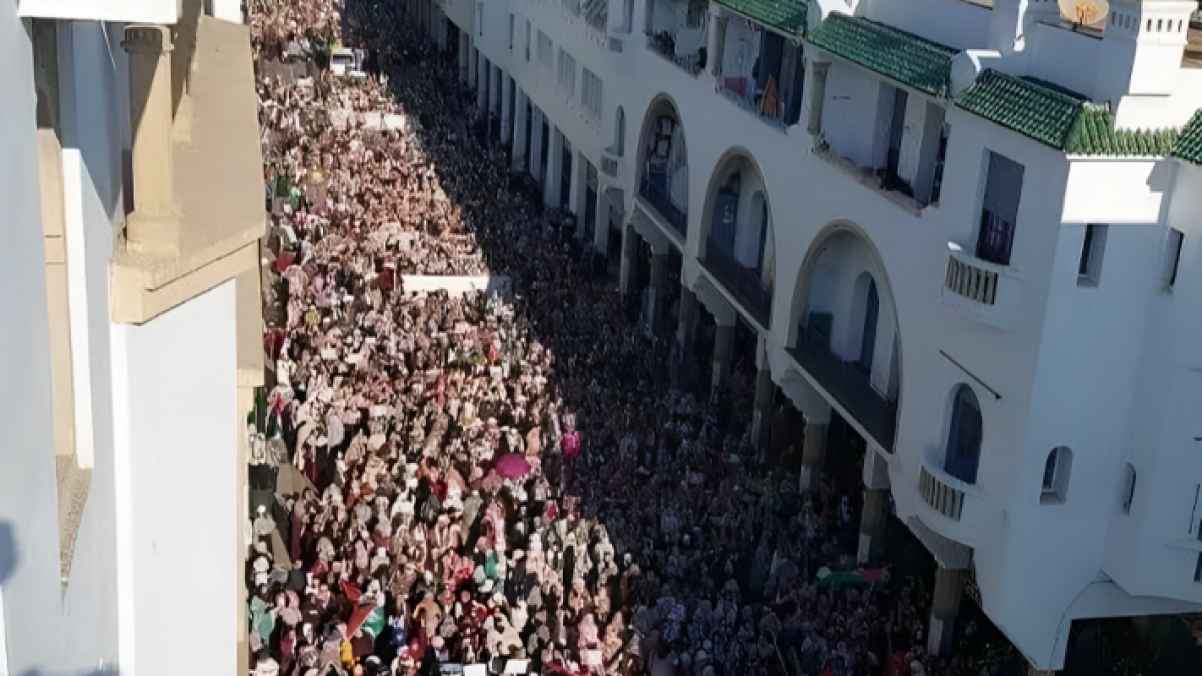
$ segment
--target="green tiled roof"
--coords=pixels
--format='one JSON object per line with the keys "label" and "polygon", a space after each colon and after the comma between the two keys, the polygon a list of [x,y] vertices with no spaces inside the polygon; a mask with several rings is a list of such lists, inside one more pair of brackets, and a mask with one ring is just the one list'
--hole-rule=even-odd
{"label": "green tiled roof", "polygon": [[1198,110],[1183,130],[1172,150],[1172,155],[1181,159],[1195,164],[1202,165],[1202,110]]}
{"label": "green tiled roof", "polygon": [[757,22],[786,34],[799,37],[805,33],[808,4],[808,0],[717,0],[718,4],[722,5]]}
{"label": "green tiled roof", "polygon": [[1073,97],[1064,92],[1031,80],[1012,76],[987,68],[978,76],[977,80],[960,95],[956,102],[958,106],[995,123],[1058,149],[1063,149],[1083,104],[1083,99]]}
{"label": "green tiled roof", "polygon": [[864,18],[831,13],[812,32],[807,39],[811,44],[906,85],[935,96],[944,96],[948,93],[952,57],[957,53],[955,49]]}
{"label": "green tiled roof", "polygon": [[1105,106],[1094,104],[1071,92],[1031,78],[1021,78],[987,69],[957,99],[956,104],[963,109],[1068,154],[1092,156],[1166,156],[1179,136],[1175,130],[1115,129],[1114,116]]}
{"label": "green tiled roof", "polygon": [[1068,154],[1103,156],[1168,156],[1179,134],[1175,130],[1114,129],[1114,115],[1104,107],[1085,103],[1069,136],[1065,150]]}

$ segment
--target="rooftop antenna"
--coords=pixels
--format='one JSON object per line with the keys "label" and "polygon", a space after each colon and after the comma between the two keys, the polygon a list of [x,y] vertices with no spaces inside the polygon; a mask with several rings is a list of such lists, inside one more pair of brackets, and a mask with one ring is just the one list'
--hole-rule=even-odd
{"label": "rooftop antenna", "polygon": [[1109,4],[1107,0],[1058,0],[1059,8],[1063,19],[1073,25],[1074,30],[1084,26],[1100,26],[1109,12]]}

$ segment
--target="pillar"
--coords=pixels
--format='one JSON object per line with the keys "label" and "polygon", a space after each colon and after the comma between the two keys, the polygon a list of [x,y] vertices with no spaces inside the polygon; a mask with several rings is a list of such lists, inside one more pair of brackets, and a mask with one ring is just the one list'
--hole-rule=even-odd
{"label": "pillar", "polygon": [[478,55],[473,42],[472,38],[469,34],[467,37],[467,56],[466,60],[467,64],[467,83],[469,88],[474,89],[478,82],[477,77]]}
{"label": "pillar", "polygon": [[821,132],[822,126],[821,120],[823,111],[826,83],[830,62],[815,62],[811,66],[811,75],[806,79],[809,101],[807,131],[816,135]]}
{"label": "pillar", "polygon": [[651,334],[656,334],[662,323],[661,316],[664,311],[663,306],[666,295],[668,282],[668,253],[653,252],[650,269],[649,300],[647,307],[648,316],[644,318],[646,330]]}
{"label": "pillar", "polygon": [[716,78],[721,75],[721,55],[724,44],[727,19],[722,14],[717,5],[711,5],[709,27],[707,38],[707,70]]}
{"label": "pillar", "polygon": [[467,35],[461,32],[458,36],[459,42],[459,52],[458,63],[460,83],[465,86],[469,81],[469,64],[470,48],[468,43],[469,39]]}
{"label": "pillar", "polygon": [[499,67],[490,64],[489,71],[488,111],[491,115],[496,113],[501,98],[500,93],[500,88],[502,75]]}
{"label": "pillar", "polygon": [[928,652],[934,655],[945,655],[950,650],[955,622],[958,612],[964,585],[964,571],[945,568],[941,566],[937,569],[928,636]]}
{"label": "pillar", "polygon": [[772,380],[770,367],[765,358],[757,373],[755,383],[753,411],[751,430],[751,440],[754,447],[760,450],[761,454],[767,450],[771,426],[772,414],[776,385]]}
{"label": "pillar", "polygon": [[800,490],[805,491],[815,489],[825,461],[827,439],[829,430],[830,408],[828,404],[820,401],[811,403],[808,409],[803,408],[803,414],[805,419],[804,438],[802,454],[802,465],[800,475]]}
{"label": "pillar", "polygon": [[482,112],[487,112],[486,109],[488,98],[489,72],[490,68],[487,58],[482,50],[477,50],[478,61],[477,66],[477,107]]}
{"label": "pillar", "polygon": [[726,386],[729,376],[734,344],[735,325],[733,321],[728,324],[718,323],[715,328],[713,360],[712,391],[717,394]]}
{"label": "pillar", "polygon": [[582,154],[574,151],[571,156],[572,162],[570,169],[569,208],[576,217],[576,230],[575,234],[578,239],[584,231],[585,223],[584,205],[587,179],[585,167],[585,160]]}
{"label": "pillar", "polygon": [[126,27],[122,45],[129,55],[129,89],[131,98],[132,152],[132,178],[135,191],[134,211],[127,220],[126,231],[128,246],[134,250],[179,253],[180,232],[174,194],[172,129],[173,113],[171,58],[173,47],[170,28],[164,26],[135,24]]}
{"label": "pillar", "polygon": [[502,78],[501,101],[501,137],[500,139],[502,144],[511,144],[513,136],[511,109],[513,106],[513,91],[515,84],[511,77],[505,76]]}
{"label": "pillar", "polygon": [[529,137],[526,132],[527,108],[527,97],[514,81],[514,95],[516,99],[514,108],[513,145],[511,156],[511,163],[513,167],[522,171],[527,171],[530,169],[525,166],[525,156],[527,145],[530,141]]}
{"label": "pillar", "polygon": [[562,172],[564,168],[562,164],[562,158],[564,138],[556,128],[552,127],[550,131],[550,146],[548,154],[547,171],[547,177],[543,183],[544,199],[544,205],[550,208],[556,208],[560,205]]}
{"label": "pillar", "polygon": [[619,279],[619,291],[625,297],[635,290],[631,286],[638,244],[638,236],[632,225],[628,223],[623,228],[621,257]]}
{"label": "pillar", "polygon": [[873,489],[865,488],[863,496],[863,505],[861,514],[857,562],[862,565],[879,559],[886,521],[886,506],[888,498],[888,489]]}
{"label": "pillar", "polygon": [[603,257],[608,258],[609,217],[610,191],[603,185],[599,183],[597,190],[597,197],[595,207],[595,226],[592,245],[595,251]]}
{"label": "pillar", "polygon": [[542,129],[544,122],[544,117],[542,111],[535,106],[532,110],[534,118],[531,127],[531,136],[530,141],[532,150],[530,159],[529,174],[541,185],[543,182],[543,168],[541,162],[542,146],[543,142]]}

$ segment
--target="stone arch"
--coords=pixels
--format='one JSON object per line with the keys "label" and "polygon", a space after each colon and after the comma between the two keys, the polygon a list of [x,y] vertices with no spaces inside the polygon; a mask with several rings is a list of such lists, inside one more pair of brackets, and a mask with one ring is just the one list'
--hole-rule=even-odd
{"label": "stone arch", "polygon": [[741,146],[726,151],[718,160],[708,182],[701,221],[700,256],[712,273],[728,277],[722,281],[744,303],[756,306],[755,312],[765,326],[769,324],[772,298],[775,290],[776,244],[771,200],[763,173],[751,153]]}
{"label": "stone arch", "polygon": [[673,99],[666,94],[660,94],[653,99],[649,105],[640,130],[637,152],[637,182],[639,194],[646,199],[682,234],[687,233],[687,219],[689,200],[689,180],[687,142],[680,110]]}
{"label": "stone arch", "polygon": [[787,345],[796,349],[804,337],[802,329],[828,338],[830,351],[844,361],[857,361],[862,351],[862,328],[854,323],[863,320],[862,303],[866,298],[870,279],[877,293],[878,315],[870,378],[875,389],[888,400],[899,399],[903,374],[901,366],[904,347],[899,316],[891,282],[883,258],[863,228],[849,221],[835,221],[824,227],[813,240],[803,260],[789,305]]}

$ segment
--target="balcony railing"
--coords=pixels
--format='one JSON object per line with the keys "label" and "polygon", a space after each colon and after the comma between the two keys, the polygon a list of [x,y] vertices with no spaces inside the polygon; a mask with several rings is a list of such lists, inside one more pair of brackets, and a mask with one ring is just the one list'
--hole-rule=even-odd
{"label": "balcony railing", "polygon": [[965,496],[965,492],[943,481],[924,466],[920,469],[919,491],[927,505],[937,512],[950,519],[958,522],[962,518]]}
{"label": "balcony railing", "polygon": [[998,272],[978,267],[955,257],[949,257],[945,280],[945,287],[959,295],[981,304],[992,306],[996,303],[999,277]]}
{"label": "balcony railing", "polygon": [[707,238],[706,254],[703,263],[710,272],[752,315],[765,328],[769,327],[773,294],[771,289],[765,288],[762,281],[761,270],[744,266],[737,261],[728,246],[712,238]]}
{"label": "balcony railing", "polygon": [[661,218],[669,223],[682,237],[687,236],[687,214],[672,203],[666,188],[666,181],[652,181],[649,176],[644,176],[640,189],[640,194],[658,213]]}
{"label": "balcony railing", "polygon": [[944,291],[942,295],[944,304],[956,307],[962,312],[979,321],[1003,329],[1010,328],[1021,313],[1022,280],[1011,268],[980,259],[967,252],[957,242],[947,242],[948,258],[945,271]]}
{"label": "balcony railing", "polygon": [[587,25],[595,30],[606,32],[608,21],[608,0],[584,0],[582,9]]}
{"label": "balcony railing", "polygon": [[897,412],[897,403],[880,395],[870,383],[869,373],[859,364],[845,361],[831,351],[829,338],[808,327],[802,327],[796,346],[789,350],[794,359],[852,416],[859,422],[881,447],[892,453],[894,443]]}
{"label": "balcony railing", "polygon": [[676,35],[669,31],[662,31],[657,33],[648,33],[647,38],[647,45],[649,50],[660,55],[693,76],[697,76],[704,66],[700,58],[700,53],[678,54],[676,50]]}

